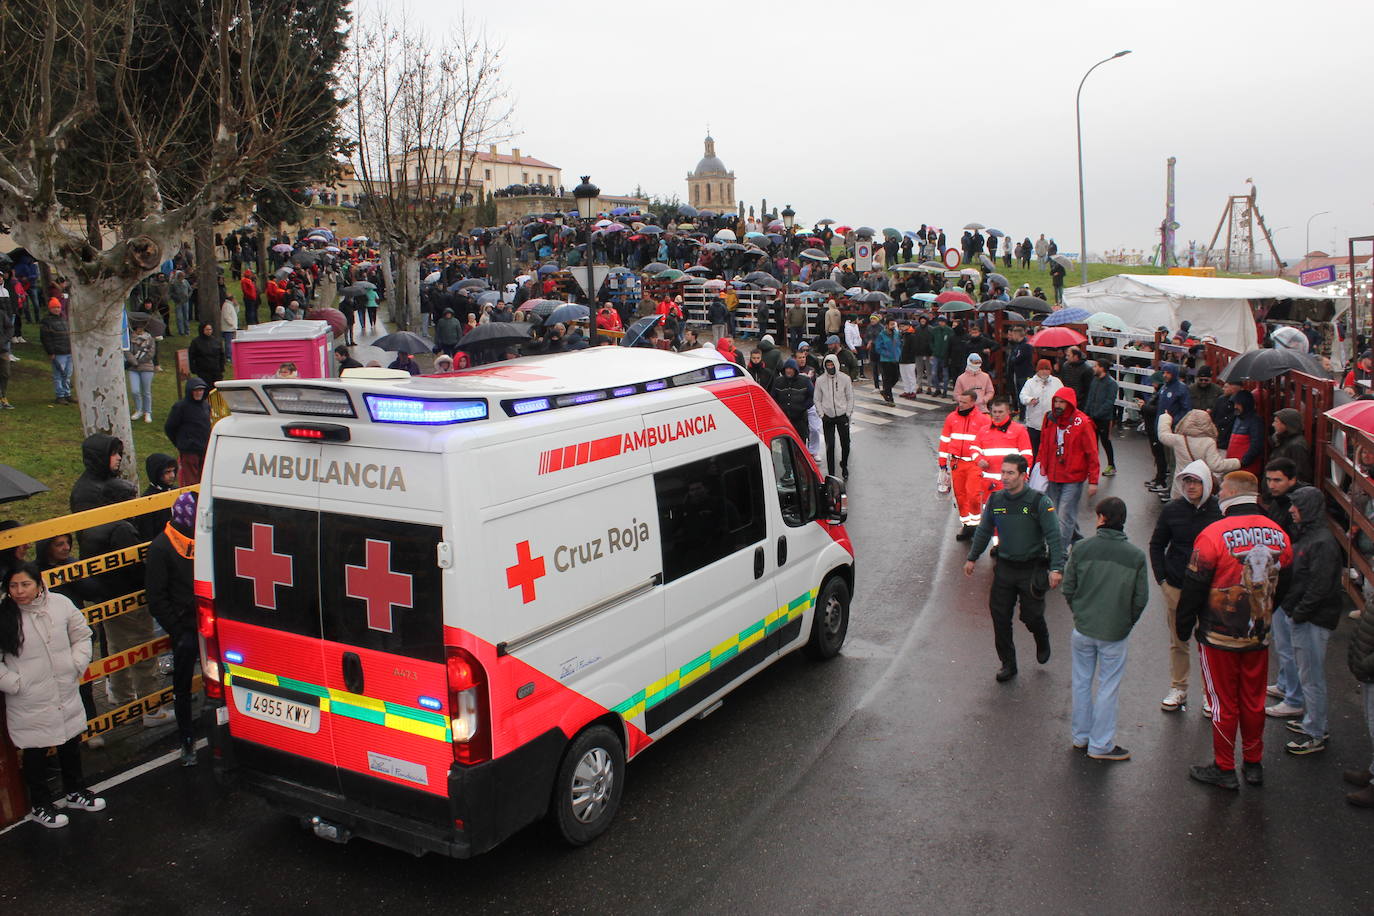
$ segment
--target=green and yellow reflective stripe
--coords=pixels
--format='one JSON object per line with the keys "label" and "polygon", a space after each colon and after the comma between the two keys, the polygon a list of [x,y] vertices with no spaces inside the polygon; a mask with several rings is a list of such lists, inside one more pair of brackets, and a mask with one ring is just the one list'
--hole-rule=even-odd
{"label": "green and yellow reflective stripe", "polygon": [[614,706],[611,710],[629,718],[634,718],[667,699],[683,688],[726,662],[805,613],[815,601],[818,591],[811,589],[698,656]]}
{"label": "green and yellow reflective stripe", "polygon": [[315,684],[238,665],[226,666],[225,684],[240,680],[290,689],[319,698],[322,712],[370,723],[447,743],[451,742],[451,726],[447,717],[440,713],[402,705]]}

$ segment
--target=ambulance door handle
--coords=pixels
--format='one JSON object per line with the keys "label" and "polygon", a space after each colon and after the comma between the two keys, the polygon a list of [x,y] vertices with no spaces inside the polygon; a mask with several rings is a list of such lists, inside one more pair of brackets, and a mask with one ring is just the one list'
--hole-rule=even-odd
{"label": "ambulance door handle", "polygon": [[785,535],[779,537],[777,544],[777,563],[779,567],[785,565],[787,558],[787,540]]}
{"label": "ambulance door handle", "polygon": [[363,668],[359,655],[354,652],[345,652],[342,657],[342,670],[345,686],[349,692],[356,694],[363,694],[365,686]]}
{"label": "ambulance door handle", "polygon": [[757,579],[763,576],[766,562],[764,548],[760,546],[756,548],[754,556],[754,577]]}

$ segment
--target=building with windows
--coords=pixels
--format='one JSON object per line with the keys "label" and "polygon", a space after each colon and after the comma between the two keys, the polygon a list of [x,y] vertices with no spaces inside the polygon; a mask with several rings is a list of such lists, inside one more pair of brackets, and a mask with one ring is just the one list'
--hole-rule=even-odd
{"label": "building with windows", "polygon": [[440,182],[456,181],[461,171],[461,184],[474,192],[474,196],[485,197],[514,185],[526,186],[533,193],[557,193],[562,184],[561,169],[543,160],[524,155],[519,148],[513,148],[509,154],[499,153],[496,145],[490,145],[487,150],[462,154],[457,149],[440,151],[430,148],[409,151],[403,156],[393,156],[388,164],[391,179],[399,184],[414,182],[421,167],[431,176],[436,176]]}
{"label": "building with windows", "polygon": [[737,206],[735,191],[735,174],[727,169],[721,159],[716,156],[714,139],[708,135],[704,141],[704,156],[698,163],[694,171],[687,175],[689,205],[699,209],[705,209],[720,212],[734,211]]}

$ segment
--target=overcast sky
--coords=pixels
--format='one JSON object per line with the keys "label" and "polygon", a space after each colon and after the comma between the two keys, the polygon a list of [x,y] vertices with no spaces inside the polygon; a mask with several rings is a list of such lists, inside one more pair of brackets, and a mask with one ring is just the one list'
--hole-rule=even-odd
{"label": "overcast sky", "polygon": [[[1259,187],[1258,203],[1283,258],[1300,258],[1308,216],[1329,209],[1312,221],[1311,247],[1343,252],[1347,235],[1374,235],[1374,83],[1368,70],[1374,2],[1363,0],[1149,2],[1032,0],[934,4],[920,0],[850,4],[809,0],[676,3],[526,0],[519,3],[471,5],[469,11],[505,49],[505,76],[515,98],[518,148],[561,167],[569,189],[586,172],[608,193],[686,194],[685,175],[699,160],[707,124],[746,204],[792,205],[806,226],[823,217],[878,227],[914,228],[923,222],[955,230],[975,220],[1017,235],[1054,235],[1065,252],[1079,250],[1074,123],[1074,89],[1090,65],[1124,48],[1134,53],[1099,67],[1084,86],[1082,103],[1089,249],[1151,247],[1163,216],[1166,158],[1176,156],[1178,241],[1208,242],[1229,195],[1248,193],[1247,177]],[[452,0],[408,0],[436,36],[459,14]],[[594,67],[583,66],[589,40],[600,48]]]}

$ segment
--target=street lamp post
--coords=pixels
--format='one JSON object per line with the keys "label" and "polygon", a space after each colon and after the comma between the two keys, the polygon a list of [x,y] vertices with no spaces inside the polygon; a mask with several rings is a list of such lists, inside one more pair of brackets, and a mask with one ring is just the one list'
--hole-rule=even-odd
{"label": "street lamp post", "polygon": [[1310,216],[1307,221],[1305,235],[1305,247],[1302,261],[1306,261],[1311,250],[1310,241],[1310,228],[1312,220],[1319,216],[1328,214],[1332,211],[1321,211]]}
{"label": "street lamp post", "polygon": [[589,176],[583,175],[580,184],[572,191],[578,205],[578,212],[587,222],[588,227],[586,247],[584,252],[589,318],[589,346],[594,347],[599,346],[599,336],[595,313],[595,275],[593,267],[591,232],[590,228],[595,222],[600,189],[590,182]]}
{"label": "street lamp post", "polygon": [[1088,277],[1083,167],[1081,121],[1081,92],[1086,79],[1095,69],[1103,64],[1131,53],[1131,50],[1122,50],[1092,66],[1085,74],[1079,85],[1076,96],[1076,122],[1080,224],[1080,259],[1082,283],[1087,285]]}

